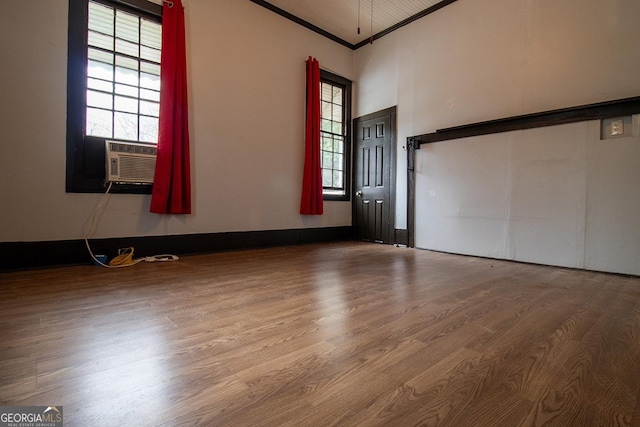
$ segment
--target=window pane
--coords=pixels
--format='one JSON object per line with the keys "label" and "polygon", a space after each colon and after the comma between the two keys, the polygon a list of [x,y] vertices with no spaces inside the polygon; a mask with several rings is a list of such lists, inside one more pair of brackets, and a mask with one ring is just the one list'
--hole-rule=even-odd
{"label": "window pane", "polygon": [[138,71],[139,67],[139,61],[136,59],[126,57],[119,55],[117,55],[115,59],[116,62],[116,66],[129,69],[131,70]]}
{"label": "window pane", "polygon": [[116,49],[115,47],[116,52],[124,54],[131,56],[138,57],[139,55],[139,45],[120,39],[116,39],[115,43]]}
{"label": "window pane", "polygon": [[161,55],[161,54],[160,50],[151,48],[144,46],[140,46],[140,58],[160,63]]}
{"label": "window pane", "polygon": [[335,187],[339,188],[343,187],[343,173],[340,171],[333,171],[333,187]]}
{"label": "window pane", "polygon": [[114,9],[97,3],[89,2],[89,13],[88,26],[89,30],[94,31],[113,36],[114,34],[113,24],[114,20]]}
{"label": "window pane", "polygon": [[322,150],[328,151],[332,151],[333,149],[333,139],[329,136],[324,136],[323,134],[322,139]]}
{"label": "window pane", "polygon": [[109,81],[113,80],[113,66],[111,65],[89,60],[88,63],[88,68],[87,72],[89,77],[95,77],[104,80],[109,80]]}
{"label": "window pane", "polygon": [[128,84],[134,86],[138,86],[138,72],[134,70],[129,69],[120,67],[116,67],[116,76],[115,80],[116,82]]}
{"label": "window pane", "polygon": [[138,101],[137,99],[119,96],[116,96],[115,99],[114,109],[118,111],[128,112],[133,113],[138,113]]}
{"label": "window pane", "polygon": [[97,47],[109,50],[112,50],[114,45],[114,37],[90,31],[89,30],[88,39],[88,44],[91,46]]}
{"label": "window pane", "polygon": [[141,44],[150,47],[157,49],[161,49],[161,26],[154,22],[149,21],[145,19],[141,19]]}
{"label": "window pane", "polygon": [[343,156],[344,155],[335,153],[334,155],[333,153],[333,169],[341,171],[343,169],[342,164],[343,166]]}
{"label": "window pane", "polygon": [[93,108],[87,108],[87,124],[86,122],[87,135],[106,137],[112,137],[112,115],[111,111],[102,110]]}
{"label": "window pane", "polygon": [[156,64],[144,61],[140,61],[140,69],[142,73],[154,76],[160,76],[160,68],[159,64]]}
{"label": "window pane", "polygon": [[155,75],[144,73],[140,73],[140,85],[141,87],[158,91],[160,90],[160,75]]}
{"label": "window pane", "polygon": [[332,132],[336,134],[342,135],[342,122],[332,122]]}
{"label": "window pane", "polygon": [[114,114],[114,136],[115,138],[131,140],[138,140],[138,116],[135,114],[116,112]]}
{"label": "window pane", "polygon": [[159,102],[160,100],[160,94],[158,91],[154,91],[145,89],[141,89],[140,92],[140,98],[143,99]]}
{"label": "window pane", "polygon": [[328,101],[328,102],[332,100],[332,86],[329,84],[325,83],[321,83],[321,99],[324,101]]}
{"label": "window pane", "polygon": [[334,144],[333,151],[337,153],[341,153],[341,155],[344,151],[344,141],[342,137],[336,137],[334,140]]}
{"label": "window pane", "polygon": [[88,57],[89,59],[108,64],[114,64],[114,57],[113,53],[90,48],[88,51]]}
{"label": "window pane", "polygon": [[120,84],[116,84],[116,88],[115,92],[120,95],[124,95],[137,98],[139,94],[138,92],[138,88],[137,87]]}
{"label": "window pane", "polygon": [[158,137],[158,125],[159,121],[158,118],[152,117],[140,116],[140,132],[139,139],[140,141],[157,143]]}
{"label": "window pane", "polygon": [[159,103],[155,102],[141,101],[140,102],[140,114],[143,114],[149,116],[158,117],[159,115]]}
{"label": "window pane", "polygon": [[136,44],[136,46],[139,42],[139,20],[138,16],[128,13],[121,11],[117,11],[116,18],[116,37],[127,40]]}
{"label": "window pane", "polygon": [[333,86],[333,91],[332,102],[333,102],[337,104],[342,105],[342,91],[343,93],[342,88],[335,86]]}
{"label": "window pane", "polygon": [[331,119],[335,121],[342,122],[343,118],[342,113],[342,107],[338,105],[334,105],[333,108],[332,115]]}
{"label": "window pane", "polygon": [[331,132],[332,130],[332,128],[331,121],[323,119],[321,121],[321,131],[327,132]]}
{"label": "window pane", "polygon": [[112,101],[113,103],[113,96],[110,94],[95,91],[91,90],[87,90],[87,105],[93,107],[97,107],[105,109],[111,109],[113,106]]}
{"label": "window pane", "polygon": [[327,119],[331,120],[332,118],[332,104],[328,102],[322,101],[321,110],[321,117]]}
{"label": "window pane", "polygon": [[107,81],[90,78],[88,80],[88,89],[93,89],[106,92],[113,92],[113,85],[111,82]]}
{"label": "window pane", "polygon": [[323,187],[331,187],[332,185],[332,180],[333,176],[332,175],[332,171],[330,170],[323,169],[322,174]]}
{"label": "window pane", "polygon": [[332,169],[333,165],[333,157],[331,152],[322,151],[322,168]]}

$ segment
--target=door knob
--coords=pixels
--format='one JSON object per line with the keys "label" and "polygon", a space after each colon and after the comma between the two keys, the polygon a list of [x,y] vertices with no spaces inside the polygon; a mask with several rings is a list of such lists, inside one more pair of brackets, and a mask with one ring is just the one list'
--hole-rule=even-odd
{"label": "door knob", "polygon": [[356,191],[356,196],[362,196],[363,192],[362,194],[362,191],[358,190],[360,191]]}

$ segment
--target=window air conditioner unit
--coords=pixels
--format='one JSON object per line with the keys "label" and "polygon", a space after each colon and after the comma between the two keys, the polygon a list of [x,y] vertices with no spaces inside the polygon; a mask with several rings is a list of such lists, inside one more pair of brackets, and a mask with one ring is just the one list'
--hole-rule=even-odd
{"label": "window air conditioner unit", "polygon": [[107,182],[135,184],[152,184],[154,179],[157,149],[156,146],[127,142],[106,140],[106,178]]}

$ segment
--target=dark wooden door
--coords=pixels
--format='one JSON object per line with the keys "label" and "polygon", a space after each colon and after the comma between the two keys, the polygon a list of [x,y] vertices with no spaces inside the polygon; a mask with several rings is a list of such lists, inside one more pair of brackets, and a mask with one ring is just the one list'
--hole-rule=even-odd
{"label": "dark wooden door", "polygon": [[386,110],[356,119],[354,125],[356,138],[355,142],[354,159],[354,217],[355,235],[357,240],[389,244],[393,243],[394,233],[395,208],[394,204],[395,180],[395,108]]}

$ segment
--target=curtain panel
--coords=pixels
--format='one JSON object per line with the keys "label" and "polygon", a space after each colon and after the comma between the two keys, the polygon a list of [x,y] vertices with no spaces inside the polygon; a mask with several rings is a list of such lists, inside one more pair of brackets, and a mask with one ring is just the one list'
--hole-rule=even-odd
{"label": "curtain panel", "polygon": [[323,195],[321,161],[320,134],[320,70],[318,61],[310,56],[306,62],[306,112],[305,135],[305,150],[304,169],[300,213],[304,215],[323,215]]}
{"label": "curtain panel", "polygon": [[160,102],[158,148],[150,212],[162,214],[191,214],[191,194],[187,91],[186,55],[184,13],[182,0],[173,0],[169,2],[163,2],[162,37]]}

